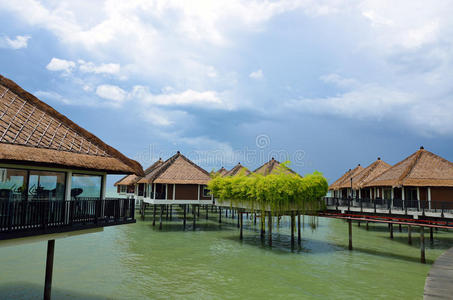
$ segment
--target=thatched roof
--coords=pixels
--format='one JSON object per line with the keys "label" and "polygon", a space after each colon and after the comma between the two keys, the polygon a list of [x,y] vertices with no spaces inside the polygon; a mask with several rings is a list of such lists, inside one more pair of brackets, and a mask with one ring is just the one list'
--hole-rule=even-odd
{"label": "thatched roof", "polygon": [[145,176],[138,179],[137,182],[138,183],[152,183],[152,179],[161,166],[165,163],[164,162],[160,157],[159,160],[158,160],[145,170]]}
{"label": "thatched roof", "polygon": [[378,159],[360,172],[355,174],[348,179],[339,184],[339,188],[350,188],[350,178],[352,178],[353,189],[357,189],[362,188],[364,183],[373,179],[378,176],[391,167],[392,166],[383,161],[378,157]]}
{"label": "thatched roof", "polygon": [[364,187],[388,186],[392,187],[411,186],[432,186],[453,187],[453,163],[430,152],[421,147],[419,150],[395,165],[373,179],[365,183]]}
{"label": "thatched roof", "polygon": [[12,81],[0,75],[0,162],[40,165],[102,171],[110,173],[134,173],[143,176],[143,169],[139,163],[128,158],[115,149],[106,144],[93,134],[80,127],[54,109],[20,87]]}
{"label": "thatched roof", "polygon": [[169,184],[207,184],[211,178],[208,172],[197,165],[183,155],[178,151],[176,154],[164,162],[159,167],[155,168],[152,172],[139,182]]}
{"label": "thatched roof", "polygon": [[238,164],[229,171],[222,176],[232,176],[241,175],[245,175],[247,176],[251,174],[251,173],[246,167],[242,166],[240,162]]}
{"label": "thatched roof", "polygon": [[126,186],[133,185],[139,180],[142,178],[134,174],[130,174],[132,175],[127,175],[122,178],[116,182],[115,181],[114,186],[118,186],[122,185]]}
{"label": "thatched roof", "polygon": [[346,173],[333,183],[329,186],[329,190],[336,190],[340,188],[340,187],[343,183],[347,184],[349,181],[349,188],[350,186],[350,178],[360,173],[364,168],[359,164],[357,164],[359,165],[355,168],[346,172]]}
{"label": "thatched roof", "polygon": [[281,163],[272,157],[272,159],[261,166],[254,171],[254,173],[260,174],[265,176],[271,174],[282,174],[280,173],[289,174],[294,174],[298,175],[296,172],[285,166],[281,165]]}

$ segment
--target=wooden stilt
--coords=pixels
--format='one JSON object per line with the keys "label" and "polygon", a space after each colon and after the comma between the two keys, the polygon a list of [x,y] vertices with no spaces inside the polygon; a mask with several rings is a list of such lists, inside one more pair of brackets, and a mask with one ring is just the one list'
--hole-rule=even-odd
{"label": "wooden stilt", "polygon": [[432,244],[434,242],[433,233],[433,227],[430,227],[430,243]]}
{"label": "wooden stilt", "polygon": [[411,235],[412,229],[411,225],[408,225],[408,244],[411,245],[412,245],[412,239]]}
{"label": "wooden stilt", "polygon": [[153,221],[152,226],[155,226],[156,216],[156,206],[157,205],[153,204]]}
{"label": "wooden stilt", "polygon": [[301,242],[301,219],[300,214],[301,213],[297,212],[297,216],[298,230],[298,243],[300,246]]}
{"label": "wooden stilt", "polygon": [[392,240],[394,236],[393,235],[393,224],[390,223],[389,225],[390,237]]}
{"label": "wooden stilt", "polygon": [[243,212],[239,212],[238,215],[238,221],[240,218],[240,240],[244,239],[243,238]]}
{"label": "wooden stilt", "polygon": [[225,209],[225,218],[228,218],[228,209]]}
{"label": "wooden stilt", "polygon": [[349,240],[349,244],[348,249],[351,250],[353,249],[352,242],[352,223],[351,219],[348,219],[348,230]]}
{"label": "wooden stilt", "polygon": [[366,225],[366,230],[369,230],[369,223],[367,220]]}
{"label": "wooden stilt", "polygon": [[170,215],[169,218],[171,222],[172,220],[172,206],[174,205],[169,205],[170,207]]}
{"label": "wooden stilt", "polygon": [[237,213],[237,226],[239,229],[240,225],[240,218],[242,218],[242,213],[239,213],[239,210]]}
{"label": "wooden stilt", "polygon": [[159,228],[161,231],[162,227],[162,223],[163,209],[164,209],[163,205],[160,205],[160,210],[161,208],[160,213]]}
{"label": "wooden stilt", "polygon": [[265,233],[265,214],[264,216],[265,212],[263,210],[260,215],[261,219],[260,217],[261,227],[261,239],[264,239]]}
{"label": "wooden stilt", "polygon": [[55,246],[55,240],[48,240],[47,250],[46,267],[45,280],[44,291],[44,295],[43,299],[46,300],[50,300],[51,298],[52,277],[53,273],[54,250]]}
{"label": "wooden stilt", "polygon": [[208,213],[209,211],[209,207],[207,204],[206,206],[206,219],[207,221],[209,217]]}
{"label": "wooden stilt", "polygon": [[193,218],[193,230],[195,230],[196,224],[196,210],[195,205],[192,206]]}
{"label": "wooden stilt", "polygon": [[219,222],[218,220],[219,224],[222,223],[222,214],[221,207],[219,207]]}
{"label": "wooden stilt", "polygon": [[183,229],[187,228],[186,227],[186,225],[187,211],[186,213],[187,208],[187,204],[184,204],[183,207]]}
{"label": "wooden stilt", "polygon": [[399,224],[399,232],[402,232],[402,226],[403,225]]}
{"label": "wooden stilt", "polygon": [[295,243],[295,238],[294,234],[295,228],[295,218],[294,211],[292,211],[291,214],[291,247],[293,250]]}
{"label": "wooden stilt", "polygon": [[256,219],[257,221],[256,213],[254,213],[254,225],[256,225]]}
{"label": "wooden stilt", "polygon": [[421,263],[425,264],[426,262],[425,255],[425,251],[424,234],[424,227],[422,226],[420,226],[420,240],[421,258]]}
{"label": "wooden stilt", "polygon": [[168,205],[165,205],[166,217],[166,221],[168,221],[169,216],[169,212]]}
{"label": "wooden stilt", "polygon": [[358,227],[360,227],[360,221],[358,221]]}
{"label": "wooden stilt", "polygon": [[197,205],[197,210],[198,208],[197,214],[198,219],[200,216],[200,205]]}
{"label": "wooden stilt", "polygon": [[272,214],[270,210],[268,213],[268,232],[269,246],[272,246]]}

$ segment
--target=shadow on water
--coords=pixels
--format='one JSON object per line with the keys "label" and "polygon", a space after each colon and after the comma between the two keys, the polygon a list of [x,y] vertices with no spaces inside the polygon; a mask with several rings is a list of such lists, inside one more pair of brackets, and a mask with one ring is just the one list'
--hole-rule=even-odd
{"label": "shadow on water", "polygon": [[[13,283],[4,284],[0,285],[0,299],[42,299],[44,290],[44,283],[42,286],[40,285],[24,282],[17,282]],[[110,297],[105,297],[78,292],[61,289],[52,287],[52,299],[92,300],[95,300],[114,299]]]}
{"label": "shadow on water", "polygon": [[[193,222],[187,222],[184,230],[183,222],[168,221],[164,221],[166,222],[162,222],[162,229],[159,229],[159,224],[157,221],[155,226],[152,226],[152,224],[147,225],[149,228],[157,232],[176,232],[193,231]],[[235,229],[229,224],[223,224],[225,223],[220,224],[211,222],[207,222],[205,219],[196,223],[195,227],[195,231],[224,231],[226,230],[230,231]]]}
{"label": "shadow on water", "polygon": [[[380,251],[376,250],[359,247],[354,247],[352,251],[356,251],[370,255],[389,258],[397,259],[406,261],[420,263],[420,258],[416,257],[401,255],[396,253]],[[431,265],[434,261],[431,259],[426,258],[426,263]],[[348,250],[344,249],[347,251],[350,251]]]}

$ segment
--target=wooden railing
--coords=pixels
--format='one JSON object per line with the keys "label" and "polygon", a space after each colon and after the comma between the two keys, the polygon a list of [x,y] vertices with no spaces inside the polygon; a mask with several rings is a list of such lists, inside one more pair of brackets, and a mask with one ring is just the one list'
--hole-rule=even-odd
{"label": "wooden railing", "polygon": [[77,200],[65,201],[47,201],[43,200],[35,201],[13,201],[0,199],[0,240],[15,237],[15,232],[19,235],[29,235],[40,234],[48,232],[58,232],[76,230],[87,228],[100,227],[125,223],[135,222],[134,216],[135,206],[134,199],[120,199],[78,198]]}

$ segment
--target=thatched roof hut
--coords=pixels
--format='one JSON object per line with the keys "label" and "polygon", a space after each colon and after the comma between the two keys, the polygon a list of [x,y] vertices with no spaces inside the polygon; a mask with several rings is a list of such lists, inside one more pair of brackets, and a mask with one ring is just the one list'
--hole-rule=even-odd
{"label": "thatched roof hut", "polygon": [[151,179],[156,173],[164,163],[164,162],[160,157],[159,160],[158,160],[145,170],[145,176],[138,179],[137,182],[138,183],[151,183]]}
{"label": "thatched roof hut", "polygon": [[383,161],[378,156],[378,159],[367,167],[361,171],[351,176],[346,180],[338,184],[338,188],[351,188],[350,180],[352,177],[352,185],[353,189],[358,189],[362,188],[364,183],[373,179],[378,176],[391,167],[391,165]]}
{"label": "thatched roof hut", "polygon": [[125,173],[143,175],[143,169],[139,163],[128,158],[115,149],[105,143],[93,134],[82,128],[54,109],[20,87],[12,81],[0,75],[0,162],[6,163],[39,165],[51,167],[101,171],[116,174]]}
{"label": "thatched roof hut", "polygon": [[346,173],[333,183],[329,186],[329,190],[336,190],[340,189],[343,184],[345,184],[349,183],[349,186],[347,187],[350,187],[350,181],[351,177],[360,173],[364,169],[359,163],[358,166],[355,168],[346,172]]}
{"label": "thatched roof hut", "polygon": [[247,176],[251,174],[251,173],[246,167],[242,166],[240,162],[229,171],[222,176],[232,176],[241,175],[245,175]]}
{"label": "thatched roof hut", "polygon": [[183,155],[178,151],[175,155],[168,159],[155,169],[143,179],[138,182],[141,183],[149,183],[172,184],[198,184],[205,185],[210,181],[210,176],[208,172],[194,163]]}
{"label": "thatched roof hut", "polygon": [[298,175],[296,172],[285,166],[281,165],[281,163],[272,157],[272,159],[261,166],[254,171],[254,173],[266,176],[266,175],[275,174],[283,174],[281,173],[288,174],[293,174]]}
{"label": "thatched roof hut", "polygon": [[223,176],[229,171],[223,167],[222,166],[219,170],[214,173],[214,175],[218,175]]}
{"label": "thatched roof hut", "polygon": [[422,187],[426,186],[437,187],[453,187],[453,163],[428,151],[421,147],[419,150],[395,165],[373,179],[365,183],[364,187],[396,187],[407,186]]}

